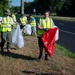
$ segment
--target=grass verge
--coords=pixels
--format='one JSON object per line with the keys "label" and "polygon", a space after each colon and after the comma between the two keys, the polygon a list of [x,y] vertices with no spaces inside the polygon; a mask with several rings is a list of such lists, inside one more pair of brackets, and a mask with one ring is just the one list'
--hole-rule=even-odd
{"label": "grass verge", "polygon": [[66,56],[72,58],[74,58],[75,60],[75,53],[73,53],[68,50],[62,46],[57,44],[56,43],[56,48],[58,48],[59,50],[56,49],[56,53],[59,55]]}
{"label": "grass verge", "polygon": [[[75,17],[68,17],[56,16],[49,16],[53,19],[58,20],[69,21],[75,22]],[[42,15],[35,15],[33,16],[37,18],[44,17]]]}
{"label": "grass verge", "polygon": [[0,53],[0,75],[74,75],[75,73],[75,59],[72,53],[72,58],[70,54],[71,53],[68,53],[67,49],[66,49],[63,47],[57,44],[55,44],[55,49],[53,54],[52,57],[47,57],[50,59],[47,61],[44,60],[45,54],[43,50],[43,55],[41,60],[39,60],[41,61],[37,60],[39,53],[38,43],[38,39],[36,37],[30,36],[24,36],[24,40],[25,44],[24,47],[19,49],[14,47],[15,46],[12,46],[12,50],[11,51],[10,56],[8,55],[6,51],[7,51],[5,47],[4,48],[5,53],[2,55]]}

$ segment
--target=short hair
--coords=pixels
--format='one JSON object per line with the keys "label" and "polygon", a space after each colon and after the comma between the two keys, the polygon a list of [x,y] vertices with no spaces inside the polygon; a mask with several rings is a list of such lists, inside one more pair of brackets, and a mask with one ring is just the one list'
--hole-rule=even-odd
{"label": "short hair", "polygon": [[44,14],[48,12],[49,13],[51,12],[49,10],[45,10],[44,13]]}
{"label": "short hair", "polygon": [[17,13],[16,9],[15,11],[14,9],[14,13]]}
{"label": "short hair", "polygon": [[21,14],[21,16],[25,16],[25,14]]}

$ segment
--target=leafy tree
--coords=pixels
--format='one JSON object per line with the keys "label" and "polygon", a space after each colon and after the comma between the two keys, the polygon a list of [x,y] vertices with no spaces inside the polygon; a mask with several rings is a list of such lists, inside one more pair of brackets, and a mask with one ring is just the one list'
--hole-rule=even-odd
{"label": "leafy tree", "polygon": [[[62,8],[63,4],[62,0],[35,0],[33,1],[38,3],[36,4],[38,12],[42,13],[46,10],[50,10],[52,12],[56,12],[56,10],[61,10]],[[39,10],[40,10],[40,11],[39,12]]]}
{"label": "leafy tree", "polygon": [[[29,3],[25,2],[24,1],[25,5],[24,3],[25,7],[24,5],[25,11],[25,13],[29,13],[27,14],[33,13],[33,9],[36,9],[36,13],[39,14],[44,14],[42,13],[46,10],[50,10],[50,12],[54,12],[58,14],[56,15],[65,16],[74,16],[75,14],[74,8],[75,6],[75,0],[35,0],[32,2],[27,2]],[[0,5],[0,7],[1,7],[1,6]],[[18,8],[18,7],[17,6],[17,8]]]}
{"label": "leafy tree", "polygon": [[9,0],[0,0],[0,15],[3,15],[3,12],[5,8],[9,8]]}

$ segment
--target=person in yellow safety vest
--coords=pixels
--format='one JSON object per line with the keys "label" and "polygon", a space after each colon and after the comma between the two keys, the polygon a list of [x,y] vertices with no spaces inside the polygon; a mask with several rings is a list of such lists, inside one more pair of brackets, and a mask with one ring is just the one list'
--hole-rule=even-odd
{"label": "person in yellow safety vest", "polygon": [[16,23],[17,23],[16,14],[17,16],[17,11],[13,11],[15,12],[12,14],[13,21]]}
{"label": "person in yellow safety vest", "polygon": [[36,37],[36,21],[34,17],[30,14],[29,17],[30,18],[29,23],[31,26],[31,35],[35,35]]}
{"label": "person in yellow safety vest", "polygon": [[4,11],[4,15],[5,15],[2,19],[2,21],[0,25],[1,25],[1,29],[0,27],[1,33],[1,44],[0,42],[1,49],[1,53],[5,52],[4,51],[3,47],[4,47],[5,42],[7,41],[7,51],[9,54],[10,50],[10,46],[12,41],[12,37],[11,33],[12,29],[11,30],[13,23],[14,23],[12,18],[10,16],[10,10],[9,9],[5,9]]}
{"label": "person in yellow safety vest", "polygon": [[24,29],[22,28],[28,23],[27,18],[23,13],[20,18],[20,24],[21,22],[20,29]]}
{"label": "person in yellow safety vest", "polygon": [[[40,18],[39,22],[37,23],[38,27],[37,25],[38,30],[37,28],[37,33],[38,41],[39,49],[40,53],[39,51],[39,55],[38,59],[41,59],[42,58],[42,54],[44,47],[44,45],[41,39],[41,34],[46,31],[49,29],[47,28],[52,28],[54,25],[55,27],[55,25],[52,19],[50,18],[49,17],[49,11],[45,11],[44,13],[44,17]],[[45,60],[48,60],[48,56],[46,52],[45,53]]]}

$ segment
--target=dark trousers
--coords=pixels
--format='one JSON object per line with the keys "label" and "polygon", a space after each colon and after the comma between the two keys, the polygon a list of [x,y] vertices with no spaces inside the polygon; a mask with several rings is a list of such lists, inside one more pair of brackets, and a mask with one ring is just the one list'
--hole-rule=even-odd
{"label": "dark trousers", "polygon": [[7,43],[7,49],[9,49],[12,41],[12,37],[11,32],[1,32],[1,43],[0,43],[2,51],[5,43],[6,41]]}
{"label": "dark trousers", "polygon": [[[41,39],[41,37],[38,37],[38,41],[39,49],[39,55],[38,59],[41,59],[43,52],[44,45]],[[46,51],[45,54],[45,60],[48,60],[48,55]]]}

